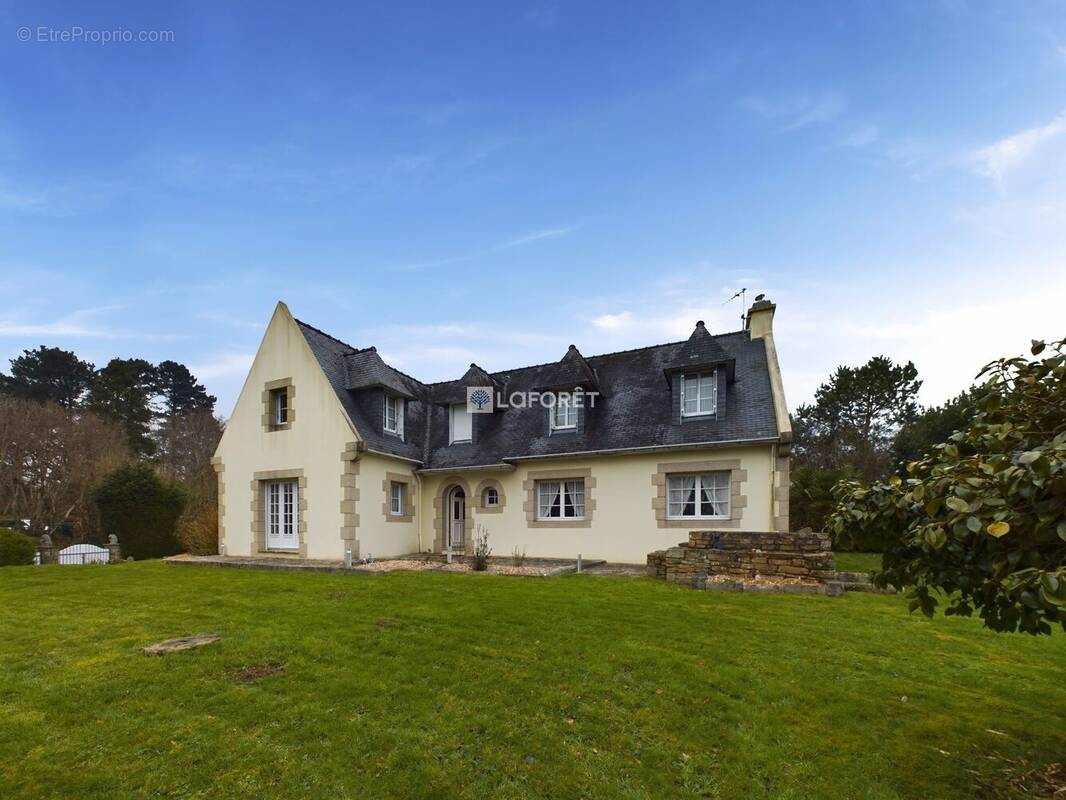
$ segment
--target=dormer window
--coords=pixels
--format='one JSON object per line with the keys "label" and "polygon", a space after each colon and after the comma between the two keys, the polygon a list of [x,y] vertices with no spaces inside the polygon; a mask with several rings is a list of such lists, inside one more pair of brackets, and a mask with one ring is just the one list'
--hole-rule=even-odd
{"label": "dormer window", "polygon": [[450,419],[450,443],[467,442],[472,441],[472,423],[470,414],[466,404],[451,404],[449,413]]}
{"label": "dormer window", "polygon": [[554,405],[551,409],[550,419],[552,430],[575,430],[577,425],[577,401],[574,395],[563,393],[556,396]]}
{"label": "dormer window", "polygon": [[288,424],[289,415],[288,392],[288,388],[282,388],[272,391],[273,424],[276,426],[282,426]]}
{"label": "dormer window", "polygon": [[681,378],[681,415],[685,417],[708,416],[716,413],[717,397],[717,375],[715,370],[710,372],[683,374]]}
{"label": "dormer window", "polygon": [[404,410],[404,399],[396,395],[386,394],[384,402],[384,431],[403,437]]}

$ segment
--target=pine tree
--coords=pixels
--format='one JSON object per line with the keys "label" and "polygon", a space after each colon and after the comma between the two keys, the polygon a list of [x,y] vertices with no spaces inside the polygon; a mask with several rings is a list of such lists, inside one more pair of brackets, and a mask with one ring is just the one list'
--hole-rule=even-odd
{"label": "pine tree", "polygon": [[156,393],[156,368],[150,363],[142,359],[119,359],[115,358],[97,372],[89,394],[88,407],[106,417],[116,420],[123,428],[127,436],[130,448],[138,456],[152,456],[156,446],[151,434],[153,415],[151,400]]}
{"label": "pine tree", "polygon": [[0,375],[0,393],[40,402],[52,401],[66,408],[73,408],[79,406],[92,383],[95,370],[93,364],[81,360],[72,352],[43,345],[34,350],[25,350],[21,356],[11,360],[11,376]]}
{"label": "pine tree", "polygon": [[199,411],[213,411],[216,398],[208,394],[204,385],[196,382],[195,378],[185,365],[167,359],[158,365],[156,385],[158,394],[162,397],[164,408],[162,414],[166,417],[180,416]]}

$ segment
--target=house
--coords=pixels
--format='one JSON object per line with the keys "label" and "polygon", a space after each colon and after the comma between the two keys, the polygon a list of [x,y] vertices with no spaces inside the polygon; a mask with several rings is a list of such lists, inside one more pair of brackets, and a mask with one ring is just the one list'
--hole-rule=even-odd
{"label": "house", "polygon": [[426,384],[386,364],[374,347],[356,348],[292,317],[284,303],[278,303],[214,458],[220,489],[219,552],[237,557],[278,552],[311,559],[378,558],[429,551],[471,552],[475,525],[487,528],[494,554],[509,555],[516,549],[534,557],[577,557],[643,563],[648,553],[674,544],[691,529],[788,531],[790,427],[772,331],[775,305],[760,296],[748,311],[744,330],[712,335],[700,321],[687,340],[586,358],[574,345],[556,362],[489,373],[474,364],[458,380]]}

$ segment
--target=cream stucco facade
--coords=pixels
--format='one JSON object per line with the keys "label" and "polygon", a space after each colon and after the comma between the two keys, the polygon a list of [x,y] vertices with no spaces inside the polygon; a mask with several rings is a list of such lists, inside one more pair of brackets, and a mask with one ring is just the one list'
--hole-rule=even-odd
{"label": "cream stucco facade", "polygon": [[[623,452],[562,457],[519,459],[505,469],[419,470],[416,462],[372,451],[365,445],[285,304],[278,304],[216,453],[220,492],[219,551],[232,556],[260,555],[269,551],[263,516],[263,484],[288,479],[299,484],[298,544],[281,551],[312,559],[342,560],[349,548],[353,558],[378,558],[443,549],[450,489],[461,486],[465,501],[466,542],[470,543],[476,526],[485,526],[494,555],[509,556],[516,550],[532,557],[588,558],[641,564],[648,553],[678,543],[692,527],[763,531],[787,529],[788,438],[754,443],[724,443],[711,447],[644,448]],[[665,479],[671,473],[710,471],[729,473],[731,513],[727,519],[693,522],[665,518]],[[565,480],[572,477],[584,480],[586,512],[583,520],[537,520],[534,491],[536,480]],[[289,391],[290,420],[284,425],[270,425],[268,399],[279,386]],[[403,484],[400,514],[390,507],[390,486]],[[483,490],[491,486],[500,500],[493,508],[483,504]],[[768,352],[776,372],[776,354],[769,343]],[[768,325],[759,335],[771,335]]]}

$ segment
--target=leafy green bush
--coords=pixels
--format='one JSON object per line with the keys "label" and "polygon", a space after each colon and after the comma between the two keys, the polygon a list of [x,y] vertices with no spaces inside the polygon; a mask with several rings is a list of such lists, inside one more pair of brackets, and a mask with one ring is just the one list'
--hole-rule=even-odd
{"label": "leafy green bush", "polygon": [[22,533],[8,528],[0,528],[0,566],[28,565],[33,563],[36,548],[32,540]]}
{"label": "leafy green bush", "polygon": [[182,550],[176,534],[176,525],[185,505],[185,493],[177,484],[164,480],[148,465],[141,463],[131,463],[119,467],[106,475],[95,489],[93,498],[99,513],[104,534],[117,534],[124,553],[136,559],[157,558],[178,553]]}
{"label": "leafy green bush", "polygon": [[825,531],[825,521],[835,506],[832,490],[838,482],[854,476],[854,472],[847,469],[826,469],[810,466],[804,466],[792,471],[789,499],[790,527],[795,530],[809,528],[815,531]]}
{"label": "leafy green bush", "polygon": [[476,571],[485,571],[488,566],[488,559],[491,553],[488,530],[480,524],[476,527],[474,541],[474,554],[473,569]]}
{"label": "leafy green bush", "polygon": [[829,524],[835,536],[844,541],[860,535],[899,537],[884,553],[883,571],[874,578],[878,584],[909,588],[910,607],[932,616],[942,592],[947,614],[971,615],[975,609],[992,630],[1050,634],[1054,622],[1066,629],[1066,340],[1052,343],[1052,355],[1036,359],[1047,348],[1043,342],[1033,342],[1033,359],[1002,359],[987,366],[978,377],[985,382],[973,391],[973,413],[966,426],[922,458],[907,465],[908,478],[895,477],[866,486],[853,481],[842,482],[834,491],[839,502]]}

